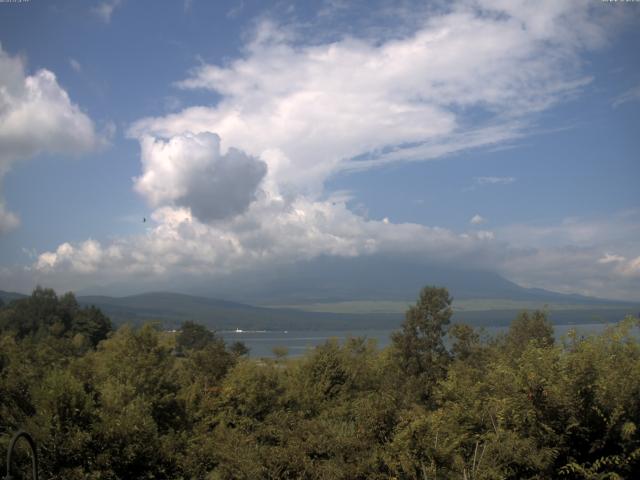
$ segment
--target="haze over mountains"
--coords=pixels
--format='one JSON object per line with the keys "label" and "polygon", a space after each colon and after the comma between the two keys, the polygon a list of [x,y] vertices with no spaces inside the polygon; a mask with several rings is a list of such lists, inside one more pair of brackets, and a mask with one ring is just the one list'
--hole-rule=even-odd
{"label": "haze over mountains", "polygon": [[522,301],[572,303],[577,302],[585,304],[606,302],[623,303],[640,303],[640,298],[627,302],[620,302],[576,294],[566,294],[538,288],[525,288],[492,271],[470,268],[446,266],[423,262],[419,259],[395,256],[370,255],[355,257],[322,256],[312,260],[257,269],[248,272],[240,270],[222,277],[185,277],[177,279],[148,281],[143,284],[123,281],[111,284],[87,286],[75,291],[80,296],[92,295],[125,296],[156,291],[166,291],[226,300],[257,305],[302,305],[318,302],[322,303],[360,300],[413,302],[421,288],[426,285],[446,286],[455,300],[484,299],[499,299]]}
{"label": "haze over mountains", "polygon": [[414,301],[420,289],[426,285],[446,286],[454,299],[505,299],[518,301],[600,303],[600,299],[574,294],[565,294],[534,288],[524,288],[494,272],[484,270],[456,268],[427,264],[412,258],[401,258],[378,255],[348,258],[323,256],[314,260],[281,267],[249,276],[240,274],[204,288],[195,285],[190,292],[209,296],[213,293],[216,297],[257,304],[306,304],[310,302],[328,302],[356,300],[379,300]]}
{"label": "haze over mountains", "polygon": [[[165,291],[139,293],[134,295],[114,296],[79,293],[78,299],[81,304],[98,306],[117,323],[128,322],[161,321],[166,328],[178,327],[185,320],[195,320],[215,329],[328,329],[393,328],[400,324],[407,306],[414,302],[420,289],[426,285],[445,285],[454,298],[454,321],[462,321],[478,325],[506,325],[523,309],[547,308],[554,323],[592,323],[613,322],[640,310],[640,302],[623,302],[522,287],[493,272],[447,268],[388,258],[379,258],[373,262],[361,257],[346,259],[328,257],[251,276],[227,277],[224,282],[175,286],[175,290],[184,289],[181,293],[169,292],[170,286],[165,286]],[[1,296],[6,302],[21,295],[2,292]]]}

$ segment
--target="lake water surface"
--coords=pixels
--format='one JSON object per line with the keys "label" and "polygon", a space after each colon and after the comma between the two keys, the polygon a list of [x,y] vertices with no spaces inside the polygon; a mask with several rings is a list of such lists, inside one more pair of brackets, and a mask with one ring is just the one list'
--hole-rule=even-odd
{"label": "lake water surface", "polygon": [[[250,350],[250,357],[274,357],[273,348],[278,347],[287,347],[289,356],[301,356],[308,350],[327,341],[332,338],[336,338],[341,342],[350,337],[363,337],[369,339],[374,339],[377,343],[378,348],[383,348],[389,345],[391,333],[396,329],[368,330],[350,330],[282,331],[246,331],[242,332],[230,331],[221,331],[217,332],[228,343],[239,341],[243,342]],[[574,325],[554,325],[554,331],[557,339],[562,338],[570,329],[574,329],[581,335],[585,335],[602,332],[609,324],[576,324]],[[483,327],[484,332],[490,336],[507,331],[508,327]]]}

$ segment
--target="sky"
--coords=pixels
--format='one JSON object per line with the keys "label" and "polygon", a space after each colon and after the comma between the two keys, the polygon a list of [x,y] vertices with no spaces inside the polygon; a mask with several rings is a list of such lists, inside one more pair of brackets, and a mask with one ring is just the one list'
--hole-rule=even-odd
{"label": "sky", "polygon": [[0,289],[27,292],[39,284],[62,290],[97,291],[118,285],[134,286],[139,291],[162,282],[181,287],[330,256],[347,258],[410,255],[426,263],[496,272],[524,286],[617,299],[640,300],[640,2],[477,0],[453,2],[234,1],[230,2],[130,0],[60,1],[0,2]]}

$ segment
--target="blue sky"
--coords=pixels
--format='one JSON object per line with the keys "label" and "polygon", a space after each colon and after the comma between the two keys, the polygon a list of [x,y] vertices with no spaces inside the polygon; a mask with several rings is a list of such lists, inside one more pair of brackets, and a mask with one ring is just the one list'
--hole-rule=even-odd
{"label": "blue sky", "polygon": [[46,2],[0,3],[0,289],[29,291],[37,282],[63,289],[131,283],[154,285],[157,279],[218,277],[326,255],[353,256],[414,252],[422,258],[457,266],[494,270],[523,285],[616,298],[639,299],[640,275],[640,56],[640,2],[504,2],[497,0],[450,2],[207,2],[200,0],[165,2],[123,0]]}

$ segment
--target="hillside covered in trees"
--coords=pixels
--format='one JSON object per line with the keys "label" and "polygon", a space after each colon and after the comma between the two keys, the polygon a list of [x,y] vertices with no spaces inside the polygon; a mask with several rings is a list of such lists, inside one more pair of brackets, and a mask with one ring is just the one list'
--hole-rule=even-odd
{"label": "hillside covered in trees", "polygon": [[487,340],[470,326],[450,323],[452,301],[446,289],[427,286],[407,313],[389,348],[383,349],[363,338],[327,342],[299,358],[249,359],[242,344],[228,345],[202,325],[187,321],[177,335],[167,334],[152,324],[114,329],[108,318],[95,308],[79,306],[72,293],[58,297],[52,290],[36,289],[30,297],[7,302],[0,310],[0,447],[3,454],[13,431],[24,427],[38,442],[42,477],[58,479],[164,478],[169,479],[447,479],[639,478],[640,459],[640,344],[634,331],[638,321],[629,317],[597,336],[579,337],[575,334],[555,343],[552,326],[542,312],[523,312],[514,319],[507,334]]}

